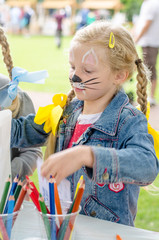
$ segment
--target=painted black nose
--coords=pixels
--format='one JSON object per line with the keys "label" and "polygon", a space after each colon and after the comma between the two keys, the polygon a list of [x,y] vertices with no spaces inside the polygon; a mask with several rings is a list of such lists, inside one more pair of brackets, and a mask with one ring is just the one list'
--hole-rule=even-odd
{"label": "painted black nose", "polygon": [[82,82],[81,78],[76,75],[73,75],[72,80],[74,82]]}

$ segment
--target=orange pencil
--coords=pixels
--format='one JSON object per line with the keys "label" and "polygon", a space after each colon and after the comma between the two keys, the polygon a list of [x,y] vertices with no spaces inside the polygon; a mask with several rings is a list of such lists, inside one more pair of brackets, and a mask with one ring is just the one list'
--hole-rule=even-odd
{"label": "orange pencil", "polygon": [[[85,186],[85,181],[83,178],[82,180],[78,189],[78,190],[75,200],[73,204],[73,207],[71,212],[74,213],[78,211],[82,198],[84,192]],[[71,234],[74,224],[76,216],[71,216],[69,222],[69,223],[66,230],[63,240],[68,240],[70,238]]]}
{"label": "orange pencil", "polygon": [[26,188],[27,184],[27,182],[22,188],[21,190],[18,198],[14,208],[14,212],[18,211],[20,208],[25,197],[27,190]]}
{"label": "orange pencil", "polygon": [[84,179],[82,180],[77,193],[74,203],[72,211],[72,213],[75,212],[77,212],[79,208],[79,206],[81,202],[85,187],[85,180]]}
{"label": "orange pencil", "polygon": [[116,235],[116,240],[121,240],[123,239],[119,236],[121,235]]}
{"label": "orange pencil", "polygon": [[[53,178],[54,184],[54,190],[55,200],[55,204],[57,212],[58,215],[62,215],[62,210],[59,196],[58,191],[58,190],[55,178]],[[59,217],[60,227],[63,221],[63,219]]]}
{"label": "orange pencil", "polygon": [[33,202],[37,208],[39,212],[40,211],[41,213],[41,210],[39,202],[37,197],[33,191],[32,189],[31,189],[27,186],[26,185],[27,192]]}
{"label": "orange pencil", "polygon": [[55,178],[53,178],[54,184],[55,198],[55,203],[57,211],[57,214],[61,215],[62,214],[62,210],[59,196],[58,191],[58,190]]}

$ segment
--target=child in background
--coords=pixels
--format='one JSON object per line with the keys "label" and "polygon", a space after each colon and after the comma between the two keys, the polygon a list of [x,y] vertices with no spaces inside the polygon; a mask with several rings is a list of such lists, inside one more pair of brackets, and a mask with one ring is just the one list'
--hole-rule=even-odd
{"label": "child in background", "polygon": [[[75,188],[81,175],[84,176],[86,186],[81,204],[82,208],[81,213],[90,216],[115,222],[133,226],[137,210],[137,204],[140,188],[140,186],[144,186],[152,183],[158,174],[158,160],[155,154],[152,136],[148,134],[147,121],[145,116],[147,109],[147,98],[146,89],[148,78],[148,72],[144,64],[139,58],[133,41],[128,31],[121,26],[115,26],[110,23],[98,21],[76,32],[71,44],[69,55],[70,69],[69,78],[72,86],[72,90],[68,95],[66,105],[65,104],[65,95],[61,95],[58,108],[65,105],[63,114],[60,120],[57,132],[56,137],[51,133],[48,140],[48,158],[43,164],[41,170],[41,175],[47,178],[53,174],[58,184],[63,179],[67,177],[71,184],[71,193],[73,198],[75,192]],[[11,142],[12,147],[27,147],[33,145],[43,144],[49,135],[43,129],[44,125],[37,125],[38,113],[34,121],[34,114],[18,120],[13,120]],[[129,103],[129,99],[122,88],[124,82],[132,77],[136,67],[138,72],[137,77],[137,86],[138,104],[139,102],[142,113]],[[53,149],[55,145],[55,154],[50,155]],[[53,144],[52,140],[57,140]]]}
{"label": "child in background", "polygon": [[[31,147],[29,148],[12,148],[11,151],[11,167],[12,179],[14,179],[17,174],[19,174],[19,178],[24,177],[27,175],[32,175],[37,165],[37,160],[38,158],[42,158],[42,153],[40,148]],[[18,92],[16,98],[10,103],[12,104],[5,105],[5,109],[10,109],[12,112],[12,117],[14,118],[18,118],[21,116],[25,116],[31,113],[35,113],[35,110],[32,102],[30,98],[27,93],[23,92],[20,88],[18,88]],[[12,72],[11,71],[13,67],[13,64],[8,43],[6,38],[2,29],[0,29],[0,43],[2,47],[2,51],[4,60],[4,62],[6,65],[10,77],[12,76]],[[0,108],[2,107],[3,103],[3,92],[8,89],[9,84],[9,80],[5,75],[1,74],[0,75]]]}

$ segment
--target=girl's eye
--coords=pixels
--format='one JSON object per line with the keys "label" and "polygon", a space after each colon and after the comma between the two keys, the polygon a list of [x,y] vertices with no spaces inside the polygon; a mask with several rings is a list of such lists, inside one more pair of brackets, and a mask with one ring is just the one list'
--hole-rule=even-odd
{"label": "girl's eye", "polygon": [[85,69],[85,72],[88,73],[92,73],[92,71],[88,70]]}
{"label": "girl's eye", "polygon": [[75,70],[75,67],[74,66],[70,66],[71,69],[74,70]]}

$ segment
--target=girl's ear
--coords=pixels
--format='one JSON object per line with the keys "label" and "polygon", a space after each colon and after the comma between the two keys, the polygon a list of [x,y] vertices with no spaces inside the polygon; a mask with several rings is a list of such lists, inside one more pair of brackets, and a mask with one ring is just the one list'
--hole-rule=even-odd
{"label": "girl's ear", "polygon": [[121,70],[117,71],[116,75],[115,73],[114,84],[118,85],[122,85],[127,79],[129,75],[129,72],[124,70]]}

